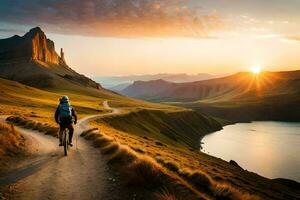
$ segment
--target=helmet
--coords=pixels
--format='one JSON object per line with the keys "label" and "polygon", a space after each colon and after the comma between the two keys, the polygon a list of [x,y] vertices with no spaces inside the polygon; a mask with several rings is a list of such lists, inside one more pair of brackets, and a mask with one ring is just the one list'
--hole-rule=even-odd
{"label": "helmet", "polygon": [[60,103],[68,103],[69,101],[69,100],[68,96],[62,96],[60,99]]}

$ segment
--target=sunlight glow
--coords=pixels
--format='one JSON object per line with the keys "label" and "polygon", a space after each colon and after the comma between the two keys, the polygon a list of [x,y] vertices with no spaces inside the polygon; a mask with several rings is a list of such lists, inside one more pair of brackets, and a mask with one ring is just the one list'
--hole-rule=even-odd
{"label": "sunlight glow", "polygon": [[252,73],[256,74],[260,74],[262,70],[262,67],[258,66],[252,66],[251,69]]}

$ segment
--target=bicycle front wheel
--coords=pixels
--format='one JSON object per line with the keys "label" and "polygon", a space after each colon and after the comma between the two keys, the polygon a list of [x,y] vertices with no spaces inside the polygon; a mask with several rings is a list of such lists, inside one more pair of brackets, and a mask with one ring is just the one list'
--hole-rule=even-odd
{"label": "bicycle front wheel", "polygon": [[63,134],[63,141],[64,151],[64,155],[67,156],[68,154],[68,144],[66,131],[64,131]]}

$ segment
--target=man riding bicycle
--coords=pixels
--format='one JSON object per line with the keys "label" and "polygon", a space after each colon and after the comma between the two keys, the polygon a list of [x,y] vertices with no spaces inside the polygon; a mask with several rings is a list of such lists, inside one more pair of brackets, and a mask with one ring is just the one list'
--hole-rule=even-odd
{"label": "man riding bicycle", "polygon": [[73,125],[73,121],[76,125],[77,121],[77,116],[75,111],[72,107],[69,102],[69,98],[66,96],[64,96],[60,98],[60,102],[56,110],[55,115],[55,121],[60,125],[59,136],[59,146],[62,146],[62,139],[63,131],[67,128],[69,131],[69,145],[73,147],[72,140],[74,130]]}

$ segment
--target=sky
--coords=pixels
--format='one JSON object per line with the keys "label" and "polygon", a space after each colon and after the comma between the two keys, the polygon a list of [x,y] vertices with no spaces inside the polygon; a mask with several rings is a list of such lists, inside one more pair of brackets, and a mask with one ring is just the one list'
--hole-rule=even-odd
{"label": "sky", "polygon": [[299,69],[300,63],[300,0],[152,0],[56,0],[0,0],[0,38],[5,38],[16,34],[23,35],[32,27],[40,26],[50,39],[54,41],[58,53],[60,48],[64,48],[66,60],[70,67],[81,73],[91,76],[117,76],[139,74],[174,73],[182,73],[195,74],[199,73],[226,74],[249,70],[254,66],[259,66],[268,71],[291,70]]}

